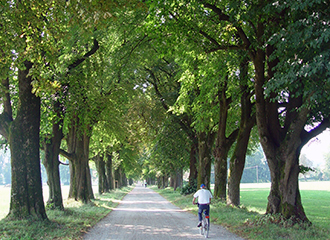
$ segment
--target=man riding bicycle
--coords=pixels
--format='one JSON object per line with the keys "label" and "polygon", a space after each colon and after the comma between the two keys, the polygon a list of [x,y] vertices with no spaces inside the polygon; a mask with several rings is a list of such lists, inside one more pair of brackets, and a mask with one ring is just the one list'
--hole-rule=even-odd
{"label": "man riding bicycle", "polygon": [[197,226],[198,227],[200,227],[202,222],[202,213],[205,209],[205,216],[209,216],[209,209],[210,209],[209,205],[211,202],[212,195],[210,191],[208,190],[204,184],[201,184],[200,188],[194,195],[193,202],[191,203],[195,204],[195,203],[196,198],[198,198],[198,202],[199,208],[198,212],[199,222]]}

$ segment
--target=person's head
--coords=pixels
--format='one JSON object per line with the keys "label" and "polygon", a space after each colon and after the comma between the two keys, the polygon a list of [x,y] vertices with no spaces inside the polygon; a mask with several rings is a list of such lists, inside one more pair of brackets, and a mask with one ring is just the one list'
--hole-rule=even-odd
{"label": "person's head", "polygon": [[203,189],[205,188],[205,184],[201,184],[200,188]]}

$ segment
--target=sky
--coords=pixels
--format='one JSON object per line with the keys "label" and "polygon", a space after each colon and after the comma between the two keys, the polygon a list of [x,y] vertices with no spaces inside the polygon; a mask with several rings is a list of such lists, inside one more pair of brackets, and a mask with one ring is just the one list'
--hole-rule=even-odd
{"label": "sky", "polygon": [[307,158],[311,160],[313,163],[313,167],[315,167],[320,166],[320,167],[325,165],[324,155],[330,152],[330,130],[328,129],[316,137],[310,140],[303,148],[300,155],[305,154]]}

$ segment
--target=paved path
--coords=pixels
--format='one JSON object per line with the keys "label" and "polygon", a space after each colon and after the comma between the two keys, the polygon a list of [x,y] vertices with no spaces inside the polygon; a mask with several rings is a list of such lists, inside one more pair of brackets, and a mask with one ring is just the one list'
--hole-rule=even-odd
{"label": "paved path", "polygon": [[[172,204],[157,193],[148,188],[137,186],[130,193],[125,196],[119,205],[84,236],[85,240],[130,239],[138,240],[139,239],[147,240],[152,239],[158,240],[169,239],[203,239],[204,237],[199,234],[199,230],[196,226],[198,220],[197,216],[182,210]],[[242,240],[242,238],[236,236],[220,226],[211,224],[209,236],[210,239],[235,240]]]}

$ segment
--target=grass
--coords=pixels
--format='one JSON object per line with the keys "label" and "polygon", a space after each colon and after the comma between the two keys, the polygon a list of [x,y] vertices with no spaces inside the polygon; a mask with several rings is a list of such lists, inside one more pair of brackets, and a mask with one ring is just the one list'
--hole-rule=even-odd
{"label": "grass", "polygon": [[[0,221],[0,240],[15,239],[27,240],[38,239],[64,239],[82,239],[83,234],[91,227],[93,226],[108,214],[112,209],[118,205],[120,199],[121,199],[133,188],[129,187],[124,188],[100,195],[95,194],[96,199],[89,204],[85,204],[72,200],[64,200],[65,211],[53,210],[47,210],[47,214],[49,221],[35,221],[31,219],[15,221],[10,221],[4,218]],[[8,204],[6,208],[8,214]]]}
{"label": "grass", "polygon": [[[312,239],[323,240],[330,240],[330,208],[329,206],[330,192],[326,191],[300,190],[303,201],[303,205],[308,218],[313,222],[312,226],[308,227],[296,224],[290,227],[285,227],[282,225],[271,223],[273,221],[279,221],[276,216],[267,216],[264,214],[267,203],[267,197],[269,193],[269,189],[242,189],[241,194],[241,198],[242,208],[231,207],[221,202],[213,201],[211,207],[211,222],[219,224],[225,227],[230,231],[246,239],[263,240],[287,239],[298,240],[308,240]],[[191,205],[193,195],[182,196],[178,191],[174,191],[170,188],[160,190],[155,187],[154,189],[174,204],[197,215],[197,207]]]}

